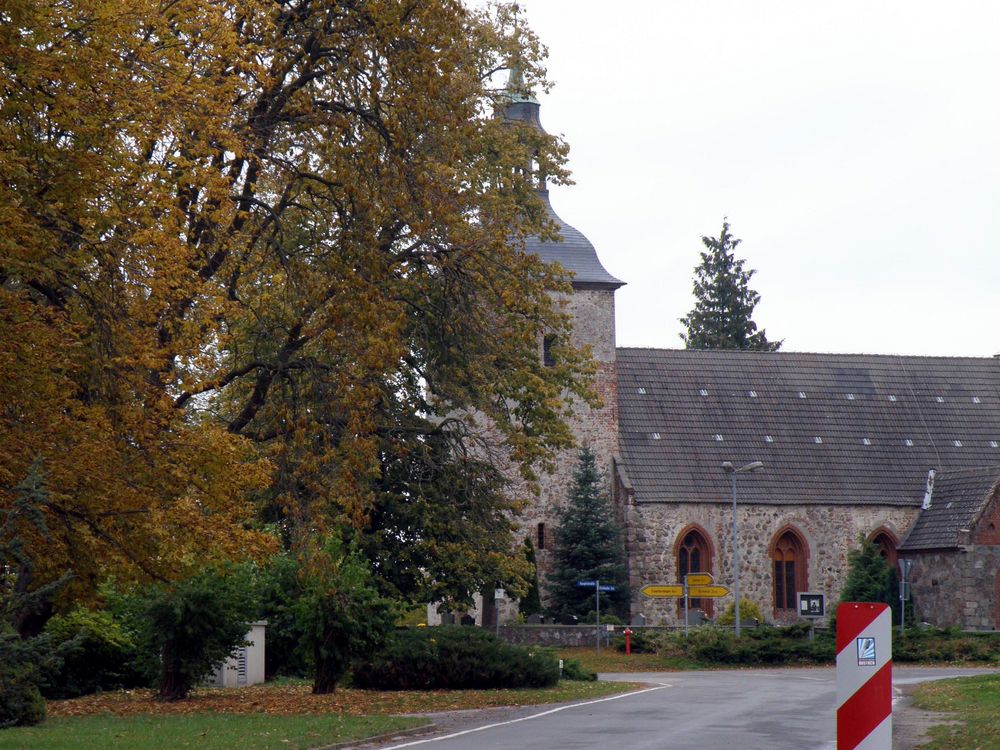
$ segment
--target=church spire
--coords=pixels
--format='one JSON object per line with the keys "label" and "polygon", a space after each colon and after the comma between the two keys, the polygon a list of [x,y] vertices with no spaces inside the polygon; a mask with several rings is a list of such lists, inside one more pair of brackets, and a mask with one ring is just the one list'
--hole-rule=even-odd
{"label": "church spire", "polygon": [[514,60],[509,69],[508,80],[502,96],[508,101],[503,110],[504,119],[510,121],[522,121],[545,133],[545,129],[541,125],[539,112],[540,106],[532,91],[525,87],[522,69],[519,60]]}

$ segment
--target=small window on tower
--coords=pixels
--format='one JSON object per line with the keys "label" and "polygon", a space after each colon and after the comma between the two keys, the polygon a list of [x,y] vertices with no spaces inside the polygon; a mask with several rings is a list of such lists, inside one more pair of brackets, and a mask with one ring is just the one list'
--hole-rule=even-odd
{"label": "small window on tower", "polygon": [[546,367],[551,367],[555,366],[555,357],[553,351],[556,342],[556,338],[555,334],[546,334],[543,340],[543,365]]}
{"label": "small window on tower", "polygon": [[545,526],[544,522],[539,522],[537,525],[537,548],[541,550],[545,548]]}

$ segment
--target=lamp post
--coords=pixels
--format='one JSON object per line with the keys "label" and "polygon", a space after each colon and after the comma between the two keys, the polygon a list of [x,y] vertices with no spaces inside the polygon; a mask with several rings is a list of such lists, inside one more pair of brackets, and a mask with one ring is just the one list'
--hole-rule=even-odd
{"label": "lamp post", "polygon": [[741,631],[740,606],[740,563],[737,530],[737,475],[741,473],[748,473],[759,470],[765,465],[760,461],[754,461],[737,468],[732,462],[727,461],[722,463],[722,470],[731,475],[732,493],[732,532],[735,608],[735,635],[739,638]]}

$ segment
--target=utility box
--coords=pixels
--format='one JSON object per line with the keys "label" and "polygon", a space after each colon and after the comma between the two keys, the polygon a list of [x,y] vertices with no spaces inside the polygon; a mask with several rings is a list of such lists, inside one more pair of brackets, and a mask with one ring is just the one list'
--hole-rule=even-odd
{"label": "utility box", "polygon": [[225,688],[244,687],[265,682],[265,641],[266,621],[260,621],[252,623],[245,639],[249,645],[239,647],[208,679],[208,686]]}

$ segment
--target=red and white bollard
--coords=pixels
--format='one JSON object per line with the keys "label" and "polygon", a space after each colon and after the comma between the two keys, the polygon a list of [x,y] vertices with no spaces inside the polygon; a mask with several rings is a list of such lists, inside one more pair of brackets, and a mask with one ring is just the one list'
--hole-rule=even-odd
{"label": "red and white bollard", "polygon": [[885,603],[840,603],[837,609],[837,708],[836,717],[838,750],[892,750],[892,677],[891,610]]}
{"label": "red and white bollard", "polygon": [[630,655],[631,653],[630,637],[632,632],[627,626],[624,631],[625,641],[625,651],[626,655]]}

